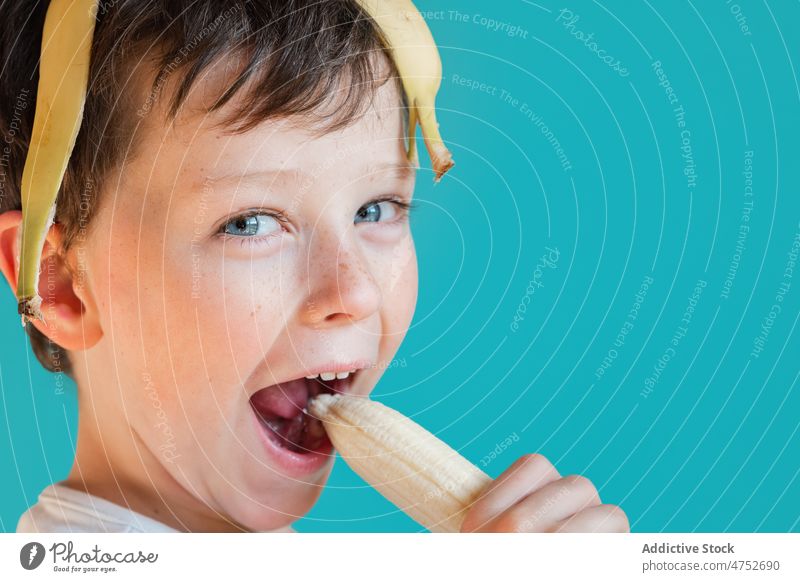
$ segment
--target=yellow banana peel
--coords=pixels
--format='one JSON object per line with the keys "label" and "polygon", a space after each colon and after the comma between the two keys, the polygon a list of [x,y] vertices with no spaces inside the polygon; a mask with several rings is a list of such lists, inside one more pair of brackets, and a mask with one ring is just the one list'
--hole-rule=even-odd
{"label": "yellow banana peel", "polygon": [[54,218],[56,199],[81,124],[88,80],[92,40],[96,18],[98,0],[52,0],[47,11],[43,33],[35,114],[31,140],[24,167],[21,186],[23,219],[21,233],[20,268],[17,292],[18,308],[23,324],[34,318],[42,320],[41,304],[42,300],[38,293],[39,267],[44,241]]}
{"label": "yellow banana peel", "polygon": [[417,164],[416,139],[416,126],[419,122],[437,182],[454,164],[451,153],[442,141],[436,117],[435,99],[441,84],[442,70],[440,55],[429,28],[421,14],[410,0],[357,0],[378,25],[385,38],[401,78],[409,106],[408,159]]}

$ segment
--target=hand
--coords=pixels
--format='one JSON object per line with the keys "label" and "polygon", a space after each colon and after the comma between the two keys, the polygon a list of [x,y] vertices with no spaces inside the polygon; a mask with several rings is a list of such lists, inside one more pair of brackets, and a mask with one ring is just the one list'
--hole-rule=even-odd
{"label": "hand", "polygon": [[469,509],[461,526],[461,532],[629,532],[629,524],[626,515],[618,506],[601,503],[597,490],[589,480],[579,475],[561,476],[555,468],[543,455],[529,454],[520,458],[498,477]]}

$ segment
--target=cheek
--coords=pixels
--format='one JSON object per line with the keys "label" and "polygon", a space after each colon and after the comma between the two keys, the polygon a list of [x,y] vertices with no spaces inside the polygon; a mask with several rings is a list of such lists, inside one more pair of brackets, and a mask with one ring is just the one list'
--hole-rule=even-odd
{"label": "cheek", "polygon": [[[269,335],[277,326],[257,325],[258,321],[278,321],[281,301],[277,294],[281,287],[279,261],[224,260],[220,249],[192,243],[192,232],[163,238],[164,224],[153,217],[145,217],[150,226],[140,226],[139,214],[126,221],[120,211],[111,229],[99,224],[97,237],[93,242],[91,265],[92,282],[115,367],[128,378],[139,378],[148,373],[160,392],[164,388],[167,393],[179,389],[188,396],[195,391],[202,393],[209,386],[236,386],[256,366],[273,340]],[[174,405],[161,397],[164,406]]]}
{"label": "cheek", "polygon": [[389,252],[388,259],[384,257],[380,273],[383,298],[382,308],[384,321],[384,331],[395,345],[399,345],[412,319],[416,305],[418,286],[418,280],[417,259],[413,239],[410,233]]}
{"label": "cheek", "polygon": [[260,365],[284,326],[285,315],[295,307],[289,303],[295,286],[289,275],[293,270],[285,257],[260,258],[254,255],[252,260],[232,259],[223,256],[222,247],[206,247],[204,255],[195,254],[189,262],[190,269],[176,267],[168,279],[175,302],[181,302],[190,306],[187,323],[193,328],[191,341],[198,345],[205,355],[207,367],[215,382],[226,384],[240,384]]}

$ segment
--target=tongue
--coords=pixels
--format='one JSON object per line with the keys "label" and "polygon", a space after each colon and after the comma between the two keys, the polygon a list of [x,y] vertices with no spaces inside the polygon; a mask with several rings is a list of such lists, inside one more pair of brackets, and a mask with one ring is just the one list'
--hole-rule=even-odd
{"label": "tongue", "polygon": [[306,453],[320,448],[327,441],[327,436],[320,421],[307,414],[305,409],[309,398],[317,395],[320,391],[320,385],[315,381],[300,379],[262,389],[251,397],[252,405],[263,424],[271,431],[279,445],[295,452]]}
{"label": "tongue", "polygon": [[265,388],[254,394],[251,400],[258,412],[267,417],[274,416],[289,419],[299,414],[306,406],[308,399],[308,385],[305,379],[299,379]]}

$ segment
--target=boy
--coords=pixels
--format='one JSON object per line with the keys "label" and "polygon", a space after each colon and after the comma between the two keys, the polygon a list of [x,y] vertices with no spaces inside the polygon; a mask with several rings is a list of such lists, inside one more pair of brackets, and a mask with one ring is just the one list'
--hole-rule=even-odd
{"label": "boy", "polygon": [[[168,1],[116,0],[99,5],[85,114],[43,252],[40,286],[45,320],[27,324],[36,356],[48,369],[70,373],[78,388],[79,425],[75,463],[66,480],[48,487],[20,520],[16,531],[291,531],[291,523],[306,513],[318,497],[332,467],[332,448],[320,424],[305,413],[308,397],[325,390],[367,396],[394,355],[412,319],[417,295],[416,254],[407,218],[416,178],[405,152],[406,105],[397,71],[375,25],[355,0]],[[542,455],[527,455],[509,467],[468,511],[463,531],[627,531],[627,519],[618,507],[601,504],[595,488],[582,476],[562,477]],[[2,123],[9,151],[0,218],[0,268],[14,290],[19,272],[20,179],[33,119],[36,63],[46,5],[18,1],[2,21]]]}

